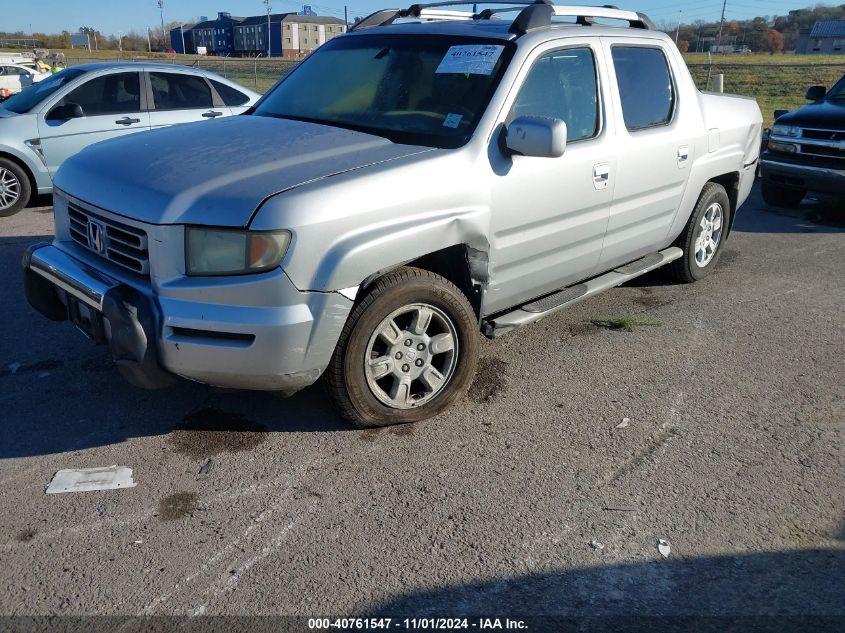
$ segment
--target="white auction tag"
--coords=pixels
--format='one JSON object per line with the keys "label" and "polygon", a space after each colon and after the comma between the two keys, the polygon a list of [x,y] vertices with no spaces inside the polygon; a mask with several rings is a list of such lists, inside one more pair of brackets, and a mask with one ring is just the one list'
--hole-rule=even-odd
{"label": "white auction tag", "polygon": [[450,47],[435,72],[441,74],[470,74],[491,75],[504,46],[499,45],[460,45]]}

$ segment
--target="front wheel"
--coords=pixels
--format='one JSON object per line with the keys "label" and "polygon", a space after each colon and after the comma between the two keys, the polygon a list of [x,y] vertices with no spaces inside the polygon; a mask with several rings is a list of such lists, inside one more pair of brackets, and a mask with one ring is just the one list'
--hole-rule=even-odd
{"label": "front wheel", "polygon": [[711,273],[719,258],[727,230],[730,225],[730,202],[724,187],[718,183],[708,182],[704,187],[686,227],[674,245],[683,249],[683,256],[669,264],[669,271],[676,280],[687,283],[699,280]]}
{"label": "front wheel", "polygon": [[23,208],[29,200],[31,192],[31,186],[28,176],[19,165],[5,158],[0,158],[0,217],[7,217],[15,214]]}
{"label": "front wheel", "polygon": [[342,415],[360,428],[413,422],[431,417],[445,410],[466,392],[474,374],[478,349],[478,324],[475,314],[466,297],[456,286],[441,276],[422,269],[403,267],[378,279],[350,314],[324,378],[329,395]]}

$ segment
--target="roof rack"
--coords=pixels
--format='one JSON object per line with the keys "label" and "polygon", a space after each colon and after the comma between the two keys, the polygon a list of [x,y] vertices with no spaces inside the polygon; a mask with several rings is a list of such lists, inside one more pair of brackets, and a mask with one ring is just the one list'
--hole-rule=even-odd
{"label": "roof rack", "polygon": [[478,13],[440,9],[441,7],[464,6],[473,2],[451,0],[424,4],[415,4],[405,9],[382,9],[363,19],[348,30],[354,31],[389,25],[399,18],[415,18],[423,20],[479,20],[490,19],[501,13],[519,11],[509,30],[518,36],[534,30],[550,26],[554,16],[568,16],[576,18],[576,24],[592,27],[594,18],[613,19],[627,21],[630,28],[656,30],[654,23],[643,13],[621,10],[614,5],[592,6],[555,5],[549,0],[492,0],[478,3],[497,7],[485,9]]}

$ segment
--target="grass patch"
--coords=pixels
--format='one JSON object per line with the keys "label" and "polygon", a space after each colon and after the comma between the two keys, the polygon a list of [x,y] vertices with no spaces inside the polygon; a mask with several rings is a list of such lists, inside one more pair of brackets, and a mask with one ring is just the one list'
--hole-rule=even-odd
{"label": "grass patch", "polygon": [[660,322],[651,320],[639,319],[633,317],[615,318],[614,319],[600,320],[595,319],[590,322],[595,326],[612,330],[619,330],[627,332],[633,332],[636,328],[643,327],[654,327],[662,325]]}

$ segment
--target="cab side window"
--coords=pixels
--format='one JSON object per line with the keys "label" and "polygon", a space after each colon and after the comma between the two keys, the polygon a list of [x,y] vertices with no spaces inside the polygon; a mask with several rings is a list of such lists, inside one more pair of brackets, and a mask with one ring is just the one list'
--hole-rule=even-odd
{"label": "cab side window", "polygon": [[138,72],[125,72],[108,74],[91,79],[72,91],[62,100],[61,104],[74,103],[80,105],[86,116],[93,116],[137,112],[141,111],[140,100],[140,81]]}
{"label": "cab side window", "polygon": [[210,89],[204,78],[193,75],[178,73],[165,73],[153,72],[149,75],[154,98],[156,110],[196,109],[212,107],[212,97]]}
{"label": "cab side window", "polygon": [[598,90],[594,57],[590,48],[568,48],[545,53],[534,64],[524,82],[514,103],[509,120],[522,116],[538,116],[558,118],[567,124],[567,142],[581,140],[597,136],[599,124]]}
{"label": "cab side window", "polygon": [[626,128],[632,131],[665,125],[671,121],[675,99],[674,88],[667,61],[662,50],[655,48],[628,46],[612,46],[612,56]]}

